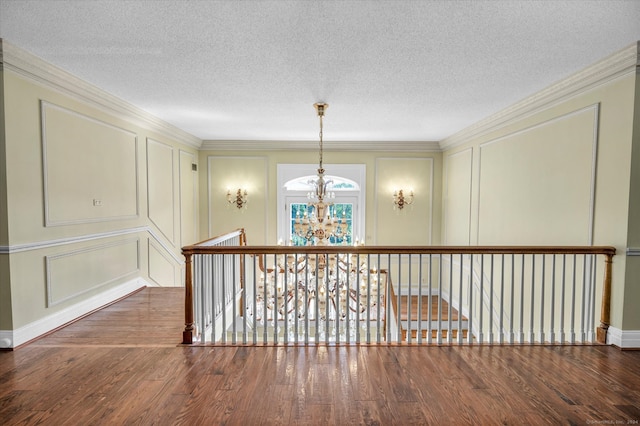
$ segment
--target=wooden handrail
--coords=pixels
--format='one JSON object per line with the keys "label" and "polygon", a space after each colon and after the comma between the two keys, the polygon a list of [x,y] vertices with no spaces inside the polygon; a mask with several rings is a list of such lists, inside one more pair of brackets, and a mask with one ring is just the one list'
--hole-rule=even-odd
{"label": "wooden handrail", "polygon": [[250,246],[210,246],[190,245],[182,248],[182,254],[246,254],[250,255],[263,254],[388,254],[590,254],[615,255],[616,249],[610,246],[356,246]]}
{"label": "wooden handrail", "polygon": [[242,245],[246,245],[246,234],[244,228],[239,228],[235,230],[228,233],[213,237],[199,242],[187,247],[195,247],[197,246],[210,247],[214,244],[228,240],[235,237],[239,237]]}
{"label": "wooden handrail", "polygon": [[[193,344],[194,329],[192,256],[199,254],[231,254],[258,255],[261,262],[264,255],[297,254],[315,255],[319,254],[392,255],[412,254],[439,255],[525,254],[540,255],[602,255],[606,256],[604,282],[602,292],[602,300],[600,325],[596,331],[596,338],[599,343],[606,343],[608,329],[610,324],[610,313],[613,257],[616,252],[615,247],[609,246],[250,246],[246,245],[246,235],[243,229],[239,229],[228,234],[206,240],[197,244],[183,247],[182,252],[185,257],[185,329],[183,333],[183,344]],[[233,237],[239,237],[239,246],[226,246],[214,245]],[[392,295],[387,294],[390,303],[395,304],[396,300]],[[243,266],[240,279],[244,287],[244,268]],[[245,264],[242,257],[240,263]],[[261,264],[261,270],[266,266]],[[385,330],[388,325],[385,320]]]}
{"label": "wooden handrail", "polygon": [[[243,228],[238,229],[226,234],[208,239],[191,246],[183,247],[182,252],[185,257],[185,329],[183,332],[183,344],[192,344],[193,342],[195,324],[193,304],[193,288],[192,265],[192,253],[184,249],[191,247],[197,247],[207,249],[204,253],[214,253],[210,250],[221,246],[213,246],[210,244],[216,244],[239,236],[240,245],[236,248],[246,247],[246,234]],[[240,281],[242,286],[244,286],[244,267],[241,267],[241,272]],[[244,265],[244,260],[241,258],[241,265]]]}

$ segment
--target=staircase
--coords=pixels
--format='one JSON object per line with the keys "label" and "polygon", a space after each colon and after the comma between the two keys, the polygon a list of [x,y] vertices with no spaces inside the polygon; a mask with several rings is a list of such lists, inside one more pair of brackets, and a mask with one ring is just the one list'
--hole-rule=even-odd
{"label": "staircase", "polygon": [[[468,335],[468,319],[460,314],[453,306],[449,312],[449,302],[437,295],[429,296],[401,295],[399,300],[400,304],[400,324],[401,340],[407,343],[409,333],[412,341],[417,341],[419,333],[423,342],[438,342],[457,341],[459,334],[465,343]],[[234,321],[229,323],[222,343],[240,344],[246,339],[251,340],[254,331],[260,340],[265,336],[274,339],[272,326],[265,329],[265,325],[260,325],[254,330],[252,321],[245,317],[238,315]],[[277,341],[281,343],[303,342],[307,332],[311,341],[315,341],[316,329],[315,321],[311,320],[306,328],[302,319],[298,324],[298,334],[285,337],[284,322],[277,333]],[[392,290],[392,310],[390,314],[396,318],[398,299]],[[377,333],[376,324],[372,321],[370,332],[374,337]],[[365,332],[361,330],[361,341],[364,342]],[[235,324],[235,337],[233,332],[231,324]],[[439,330],[441,334],[441,340],[437,340]],[[385,330],[380,330],[381,335],[385,336]],[[293,320],[289,320],[290,326],[294,325]],[[326,341],[321,337],[320,342]],[[345,325],[341,325],[344,332]],[[248,336],[242,336],[246,332]]]}
{"label": "staircase", "polygon": [[[463,315],[461,318],[459,313],[455,308],[451,307],[451,314],[449,318],[449,305],[447,301],[437,296],[422,296],[412,295],[409,308],[409,296],[403,294],[400,298],[400,313],[402,337],[403,341],[407,341],[407,336],[410,329],[411,340],[418,338],[418,327],[420,330],[422,339],[427,339],[429,331],[433,340],[437,339],[438,330],[441,330],[443,341],[448,338],[449,330],[451,333],[451,339],[458,339],[458,333],[462,333],[462,338],[466,340],[468,333],[468,320]],[[429,306],[431,306],[431,318],[429,318]],[[409,324],[409,312],[411,316],[411,321]],[[419,311],[420,303],[421,297],[421,311]]]}

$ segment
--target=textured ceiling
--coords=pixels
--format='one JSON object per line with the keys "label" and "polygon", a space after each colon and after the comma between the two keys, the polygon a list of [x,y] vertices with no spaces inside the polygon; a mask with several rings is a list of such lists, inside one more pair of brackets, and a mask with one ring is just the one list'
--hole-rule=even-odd
{"label": "textured ceiling", "polygon": [[0,0],[0,37],[204,140],[317,140],[318,124],[312,104],[321,100],[330,104],[325,120],[325,139],[337,141],[439,141],[640,39],[640,1],[202,1]]}

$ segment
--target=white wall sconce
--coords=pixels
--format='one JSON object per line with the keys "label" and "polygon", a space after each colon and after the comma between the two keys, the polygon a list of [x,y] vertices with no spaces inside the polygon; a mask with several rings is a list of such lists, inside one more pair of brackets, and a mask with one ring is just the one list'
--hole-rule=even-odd
{"label": "white wall sconce", "polygon": [[414,194],[413,190],[410,190],[409,195],[405,196],[403,189],[399,189],[394,192],[393,197],[394,205],[394,209],[402,210],[406,206],[412,204],[414,199]]}
{"label": "white wall sconce", "polygon": [[246,189],[239,188],[234,195],[230,189],[227,189],[227,200],[229,204],[234,205],[239,209],[245,208],[248,201],[248,193]]}

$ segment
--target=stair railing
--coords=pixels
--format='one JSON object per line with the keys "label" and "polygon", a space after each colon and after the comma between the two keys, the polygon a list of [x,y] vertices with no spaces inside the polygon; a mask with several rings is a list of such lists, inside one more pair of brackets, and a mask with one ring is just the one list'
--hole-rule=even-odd
{"label": "stair railing", "polygon": [[[203,335],[202,331],[216,326],[216,320],[222,322],[218,328],[226,328],[227,319],[226,310],[237,294],[244,286],[244,256],[226,256],[222,253],[217,253],[216,249],[227,247],[246,247],[246,235],[244,229],[238,229],[229,233],[203,241],[194,245],[183,248],[183,253],[185,257],[185,329],[183,333],[183,343],[192,344],[195,335]],[[190,255],[190,249],[200,251],[195,255]],[[232,308],[242,309],[233,302]]]}
{"label": "stair railing", "polygon": [[182,342],[220,345],[379,344],[545,344],[605,343],[610,320],[610,302],[613,247],[512,247],[490,246],[463,247],[337,246],[321,247],[247,246],[244,230],[183,248],[186,264],[185,287],[185,328]]}

